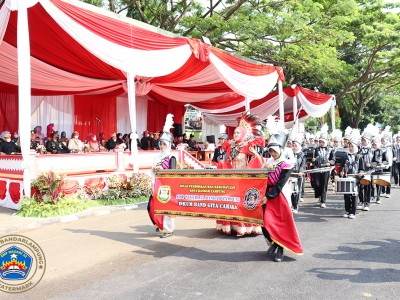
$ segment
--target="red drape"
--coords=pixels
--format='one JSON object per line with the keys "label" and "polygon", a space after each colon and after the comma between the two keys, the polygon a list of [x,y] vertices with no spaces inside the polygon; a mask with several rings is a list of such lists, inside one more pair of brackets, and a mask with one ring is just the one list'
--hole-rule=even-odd
{"label": "red drape", "polygon": [[154,132],[162,131],[164,126],[167,114],[170,113],[174,115],[173,119],[174,123],[181,124],[185,111],[184,105],[173,106],[169,106],[155,101],[149,101],[148,104],[147,127],[147,131]]}
{"label": "red drape", "polygon": [[97,95],[90,96],[75,96],[74,99],[74,129],[80,133],[80,139],[84,140],[88,133],[98,133],[98,123],[95,118],[101,119],[100,127],[100,131],[105,133],[106,140],[109,138],[111,133],[116,132],[116,97]]}
{"label": "red drape", "polygon": [[13,134],[14,131],[18,131],[18,108],[19,110],[18,101],[18,93],[8,93],[0,92],[0,133],[4,131],[9,131]]}

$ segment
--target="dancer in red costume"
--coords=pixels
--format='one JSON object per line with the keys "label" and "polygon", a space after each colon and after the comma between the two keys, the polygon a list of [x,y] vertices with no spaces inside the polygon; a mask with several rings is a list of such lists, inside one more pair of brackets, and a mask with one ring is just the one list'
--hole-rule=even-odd
{"label": "dancer in red costume", "polygon": [[[254,148],[258,146],[263,148],[264,144],[264,138],[261,130],[264,124],[258,116],[249,114],[250,115],[243,115],[239,120],[239,125],[235,130],[233,136],[233,140],[224,142],[221,148],[226,154],[227,161],[220,160],[218,163],[218,168],[240,169],[253,168],[261,168],[263,164],[263,159]],[[237,236],[242,236],[252,234],[261,234],[262,232],[260,225],[248,223],[221,220],[217,220],[216,229],[226,234],[231,234],[232,231],[236,232]]]}
{"label": "dancer in red costume", "polygon": [[283,249],[286,249],[296,254],[301,255],[303,251],[290,207],[290,187],[286,184],[290,176],[292,169],[292,165],[285,160],[282,154],[287,140],[287,135],[282,131],[272,135],[269,144],[269,152],[271,156],[265,163],[266,169],[274,171],[268,174],[268,182],[266,190],[266,194],[263,200],[264,222],[264,226],[262,230],[265,237],[269,242],[270,246],[267,252],[270,256],[277,251],[275,258],[276,263],[283,261]]}

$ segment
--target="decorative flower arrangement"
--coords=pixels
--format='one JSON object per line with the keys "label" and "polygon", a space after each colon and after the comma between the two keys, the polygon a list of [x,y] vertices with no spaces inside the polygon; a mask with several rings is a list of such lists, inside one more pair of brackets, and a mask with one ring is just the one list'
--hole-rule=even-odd
{"label": "decorative flower arrangement", "polygon": [[209,144],[208,142],[204,142],[204,146],[206,150],[207,148],[208,150]]}
{"label": "decorative flower arrangement", "polygon": [[125,182],[124,183],[124,179],[121,176],[117,175],[112,175],[107,178],[107,185],[109,189],[119,189],[123,187]]}
{"label": "decorative flower arrangement", "polygon": [[41,154],[45,154],[46,153],[46,149],[44,145],[38,145],[36,148],[36,152]]}
{"label": "decorative flower arrangement", "polygon": [[127,185],[127,189],[132,190],[133,194],[133,196],[137,197],[140,196],[150,196],[152,193],[151,177],[148,175],[144,173],[132,173],[132,175],[128,178]]}
{"label": "decorative flower arrangement", "polygon": [[88,144],[84,144],[83,148],[83,152],[86,153],[90,152],[90,148]]}
{"label": "decorative flower arrangement", "polygon": [[35,180],[32,181],[31,186],[31,191],[32,195],[37,202],[52,202],[56,205],[62,194],[62,189],[61,189],[63,182],[63,177],[58,175],[51,171],[38,176]]}

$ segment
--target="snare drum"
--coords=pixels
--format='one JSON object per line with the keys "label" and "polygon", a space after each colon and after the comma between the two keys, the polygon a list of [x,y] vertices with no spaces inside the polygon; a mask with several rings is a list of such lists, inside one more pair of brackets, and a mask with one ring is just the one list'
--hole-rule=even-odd
{"label": "snare drum", "polygon": [[365,185],[370,185],[371,183],[371,174],[364,174],[360,181],[360,184]]}
{"label": "snare drum", "polygon": [[390,173],[374,173],[376,174],[372,174],[372,179],[375,184],[381,186],[388,186],[390,185],[390,181],[391,175]]}
{"label": "snare drum", "polygon": [[299,191],[298,184],[298,178],[296,177],[290,177],[289,180],[290,180],[290,184],[292,193],[293,194],[297,195]]}
{"label": "snare drum", "polygon": [[357,194],[357,184],[356,186],[357,181],[355,177],[340,178],[336,176],[335,179],[335,194],[341,195],[348,194],[353,194],[351,195]]}

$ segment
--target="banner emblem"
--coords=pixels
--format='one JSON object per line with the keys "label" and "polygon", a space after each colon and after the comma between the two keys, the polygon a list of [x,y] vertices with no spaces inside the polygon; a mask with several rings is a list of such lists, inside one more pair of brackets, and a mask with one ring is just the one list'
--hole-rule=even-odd
{"label": "banner emblem", "polygon": [[258,201],[259,203],[260,195],[259,190],[254,188],[251,188],[247,190],[245,195],[244,198],[244,207],[250,210],[252,210],[256,208]]}
{"label": "banner emblem", "polygon": [[171,187],[166,185],[164,185],[159,187],[157,195],[157,199],[162,203],[166,203],[171,200]]}

